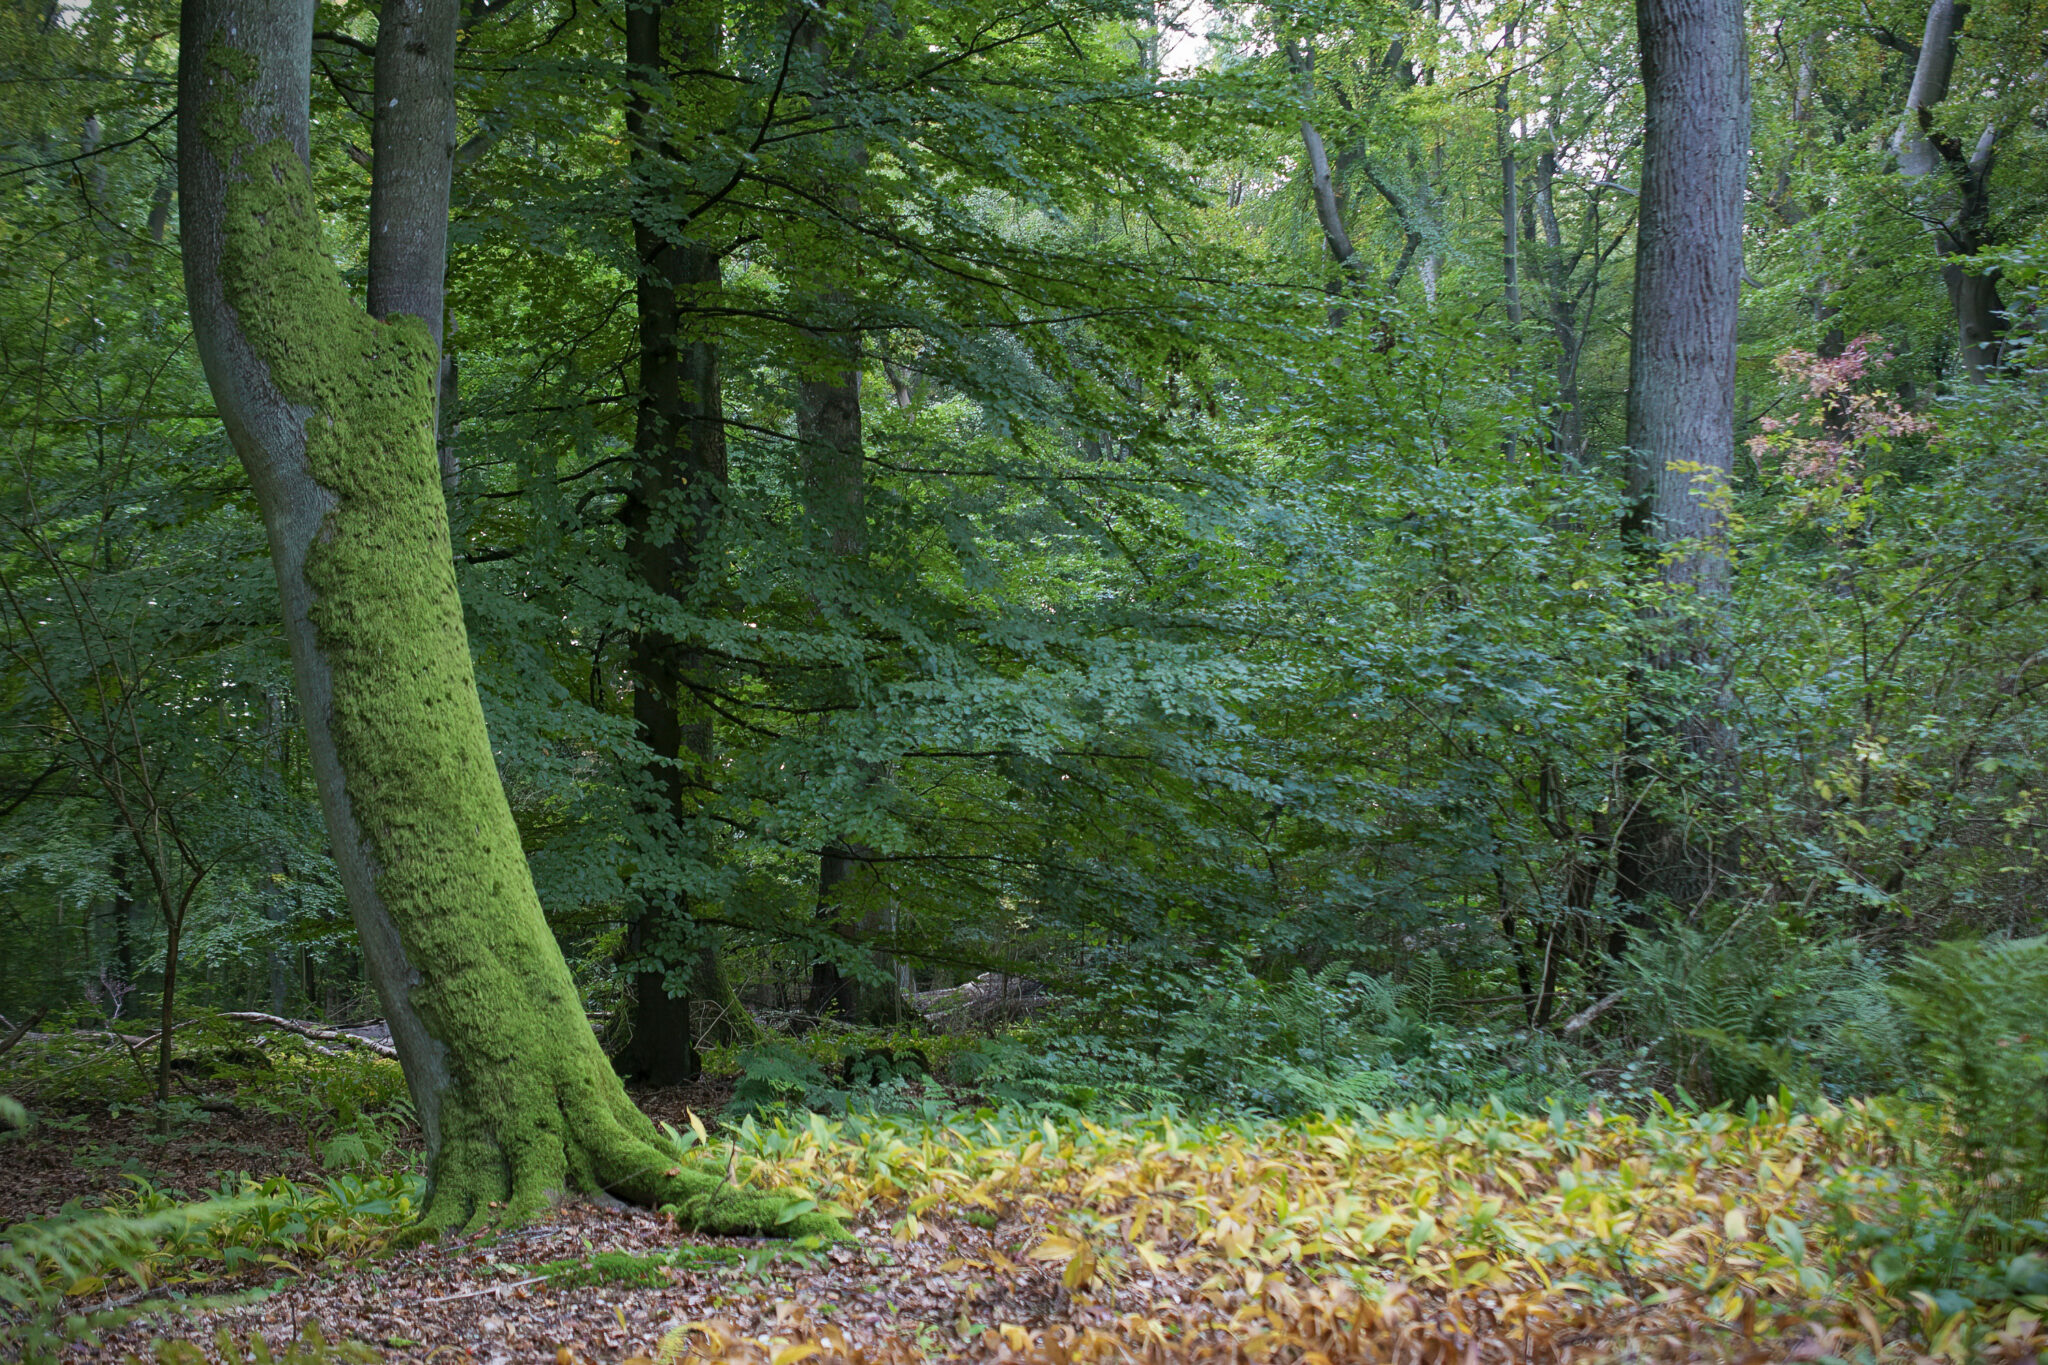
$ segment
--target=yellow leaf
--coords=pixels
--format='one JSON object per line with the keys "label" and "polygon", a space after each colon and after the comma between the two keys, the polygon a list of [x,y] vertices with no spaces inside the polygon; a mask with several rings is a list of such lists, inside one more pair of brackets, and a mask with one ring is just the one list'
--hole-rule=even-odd
{"label": "yellow leaf", "polygon": [[1078,1255],[1083,1249],[1081,1244],[1071,1239],[1054,1236],[1049,1236],[1028,1254],[1028,1259],[1038,1261],[1067,1261]]}
{"label": "yellow leaf", "polygon": [[818,1342],[804,1342],[787,1346],[774,1353],[771,1365],[793,1365],[821,1352],[823,1348]]}

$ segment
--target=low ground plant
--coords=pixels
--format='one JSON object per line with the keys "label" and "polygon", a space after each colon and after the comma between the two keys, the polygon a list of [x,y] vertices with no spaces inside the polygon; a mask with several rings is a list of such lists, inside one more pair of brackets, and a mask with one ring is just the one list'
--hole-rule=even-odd
{"label": "low ground plant", "polygon": [[65,1342],[80,1340],[137,1316],[322,1263],[357,1265],[385,1249],[417,1215],[424,1184],[415,1175],[340,1176],[313,1185],[279,1179],[235,1181],[210,1198],[193,1201],[160,1190],[133,1175],[131,1192],[98,1209],[69,1209],[55,1217],[8,1228],[0,1238],[0,1347],[30,1361],[53,1359]]}

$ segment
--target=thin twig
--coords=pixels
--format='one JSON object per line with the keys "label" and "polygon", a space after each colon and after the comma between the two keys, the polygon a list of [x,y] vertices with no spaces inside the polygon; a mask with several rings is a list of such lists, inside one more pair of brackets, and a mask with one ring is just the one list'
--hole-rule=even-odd
{"label": "thin twig", "polygon": [[427,1304],[438,1304],[490,1294],[500,1294],[529,1285],[541,1282],[553,1277],[544,1275],[500,1285],[492,1285],[451,1295],[423,1300]]}

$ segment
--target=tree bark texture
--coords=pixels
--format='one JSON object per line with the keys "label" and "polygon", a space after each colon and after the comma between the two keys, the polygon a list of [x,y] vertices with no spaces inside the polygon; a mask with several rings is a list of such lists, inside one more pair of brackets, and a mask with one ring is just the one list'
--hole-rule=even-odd
{"label": "tree bark texture", "polygon": [[[796,406],[798,482],[807,527],[831,567],[816,577],[813,598],[821,616],[843,616],[856,607],[869,543],[862,388],[863,335],[855,308],[845,289],[820,281],[805,302],[812,326],[806,333],[797,378]],[[894,929],[894,914],[883,902],[866,847],[842,835],[820,853],[817,918],[839,935],[862,944]],[[864,1023],[892,1022],[905,1017],[893,957],[879,951],[871,955],[873,971],[848,976],[831,957],[814,962],[807,1010]],[[869,150],[859,134],[847,131],[830,140],[831,160],[844,168],[847,186],[854,186],[869,166]],[[801,35],[809,57],[816,63],[821,89],[830,83],[847,59],[833,53],[825,27],[810,22]],[[858,787],[870,789],[886,776],[883,764],[859,763]],[[843,673],[830,675],[831,701],[845,706],[853,701]],[[859,216],[858,190],[841,187],[837,195],[848,218]]]}
{"label": "tree bark texture", "polygon": [[[833,328],[812,333],[815,363],[799,375],[797,401],[799,483],[807,521],[837,571],[830,580],[843,593],[868,552],[860,333],[851,327],[846,298],[838,291],[828,291],[813,301],[822,321],[831,320]],[[866,848],[842,838],[820,854],[818,917],[855,941],[867,941],[894,928],[892,911],[877,903],[877,888]],[[829,958],[814,963],[807,1010],[865,1023],[894,1022],[904,1017],[895,961],[886,953],[873,954],[876,980],[847,975]],[[816,602],[821,613],[843,613],[850,603],[832,600],[833,591],[820,591]],[[879,765],[863,765],[863,783],[871,785],[883,777]],[[854,901],[867,901],[853,914]]]}
{"label": "tree bark texture", "polygon": [[[1308,113],[1312,110],[1314,93],[1313,49],[1302,50],[1290,39],[1284,43],[1284,57],[1301,79],[1304,114],[1299,126],[1309,164],[1311,200],[1329,255],[1340,271],[1327,287],[1332,295],[1340,298],[1346,281],[1361,287],[1368,283],[1352,239],[1345,224],[1341,189],[1334,178],[1324,139]],[[1348,313],[1341,302],[1333,302],[1327,315],[1333,329],[1342,325]]]}
{"label": "tree bark texture", "polygon": [[[182,9],[179,131],[186,282],[198,347],[217,405],[253,485],[269,537],[315,776],[345,889],[431,1146],[427,1229],[523,1218],[568,1190],[609,1191],[640,1203],[675,1203],[686,1222],[730,1230],[804,1230],[804,1218],[776,1227],[780,1200],[734,1191],[716,1175],[689,1171],[627,1097],[597,1043],[537,897],[493,757],[471,667],[435,450],[436,345],[426,320],[410,312],[383,322],[356,307],[324,247],[306,159],[313,1],[189,0]],[[393,174],[411,156],[446,166],[438,113],[422,118],[420,139],[381,147],[376,175]],[[396,215],[441,216],[440,247],[413,249],[406,269],[436,269],[445,244],[445,193],[386,196]],[[433,17],[419,31],[445,35],[436,63],[453,63],[453,22]],[[423,300],[431,289],[373,284],[373,298]],[[421,242],[438,230],[420,220]]]}
{"label": "tree bark texture", "polygon": [[1683,547],[1666,555],[1665,581],[1710,597],[1727,592],[1726,481],[1733,462],[1737,319],[1748,130],[1748,85],[1739,0],[1639,0],[1638,21],[1646,106],[1643,186],[1640,192],[1627,417],[1631,530],[1653,545]]}
{"label": "tree bark texture", "polygon": [[1629,743],[1632,814],[1621,835],[1619,894],[1639,906],[1658,894],[1680,903],[1696,903],[1711,892],[1719,870],[1713,840],[1683,817],[1657,741],[1675,736],[1688,761],[1716,785],[1730,770],[1732,735],[1710,708],[1688,699],[1681,672],[1711,665],[1701,620],[1730,589],[1725,510],[1734,445],[1734,408],[1749,96],[1741,0],[1638,0],[1638,29],[1646,108],[1643,181],[1640,193],[1627,418],[1629,531],[1689,617],[1643,675],[1645,697]]}

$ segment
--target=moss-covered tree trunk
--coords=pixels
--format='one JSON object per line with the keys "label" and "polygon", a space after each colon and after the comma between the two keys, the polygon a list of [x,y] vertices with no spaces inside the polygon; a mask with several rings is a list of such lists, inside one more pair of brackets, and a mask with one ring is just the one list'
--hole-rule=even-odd
{"label": "moss-covered tree trunk", "polygon": [[[454,0],[386,0],[377,66],[376,220],[372,235],[404,235],[403,249],[372,257],[409,276],[371,283],[391,315],[383,320],[356,306],[324,249],[307,166],[308,100],[314,0],[189,0],[182,9],[179,125],[182,246],[194,333],[218,408],[254,486],[270,540],[313,765],[342,878],[430,1142],[430,1226],[517,1219],[569,1190],[604,1191],[642,1204],[677,1203],[686,1219],[711,1230],[774,1230],[780,1201],[733,1192],[718,1176],[685,1172],[623,1090],[598,1045],[536,895],[495,764],[472,673],[435,448],[436,343],[453,137]],[[812,1216],[781,1225],[783,1231],[825,1230]]]}

